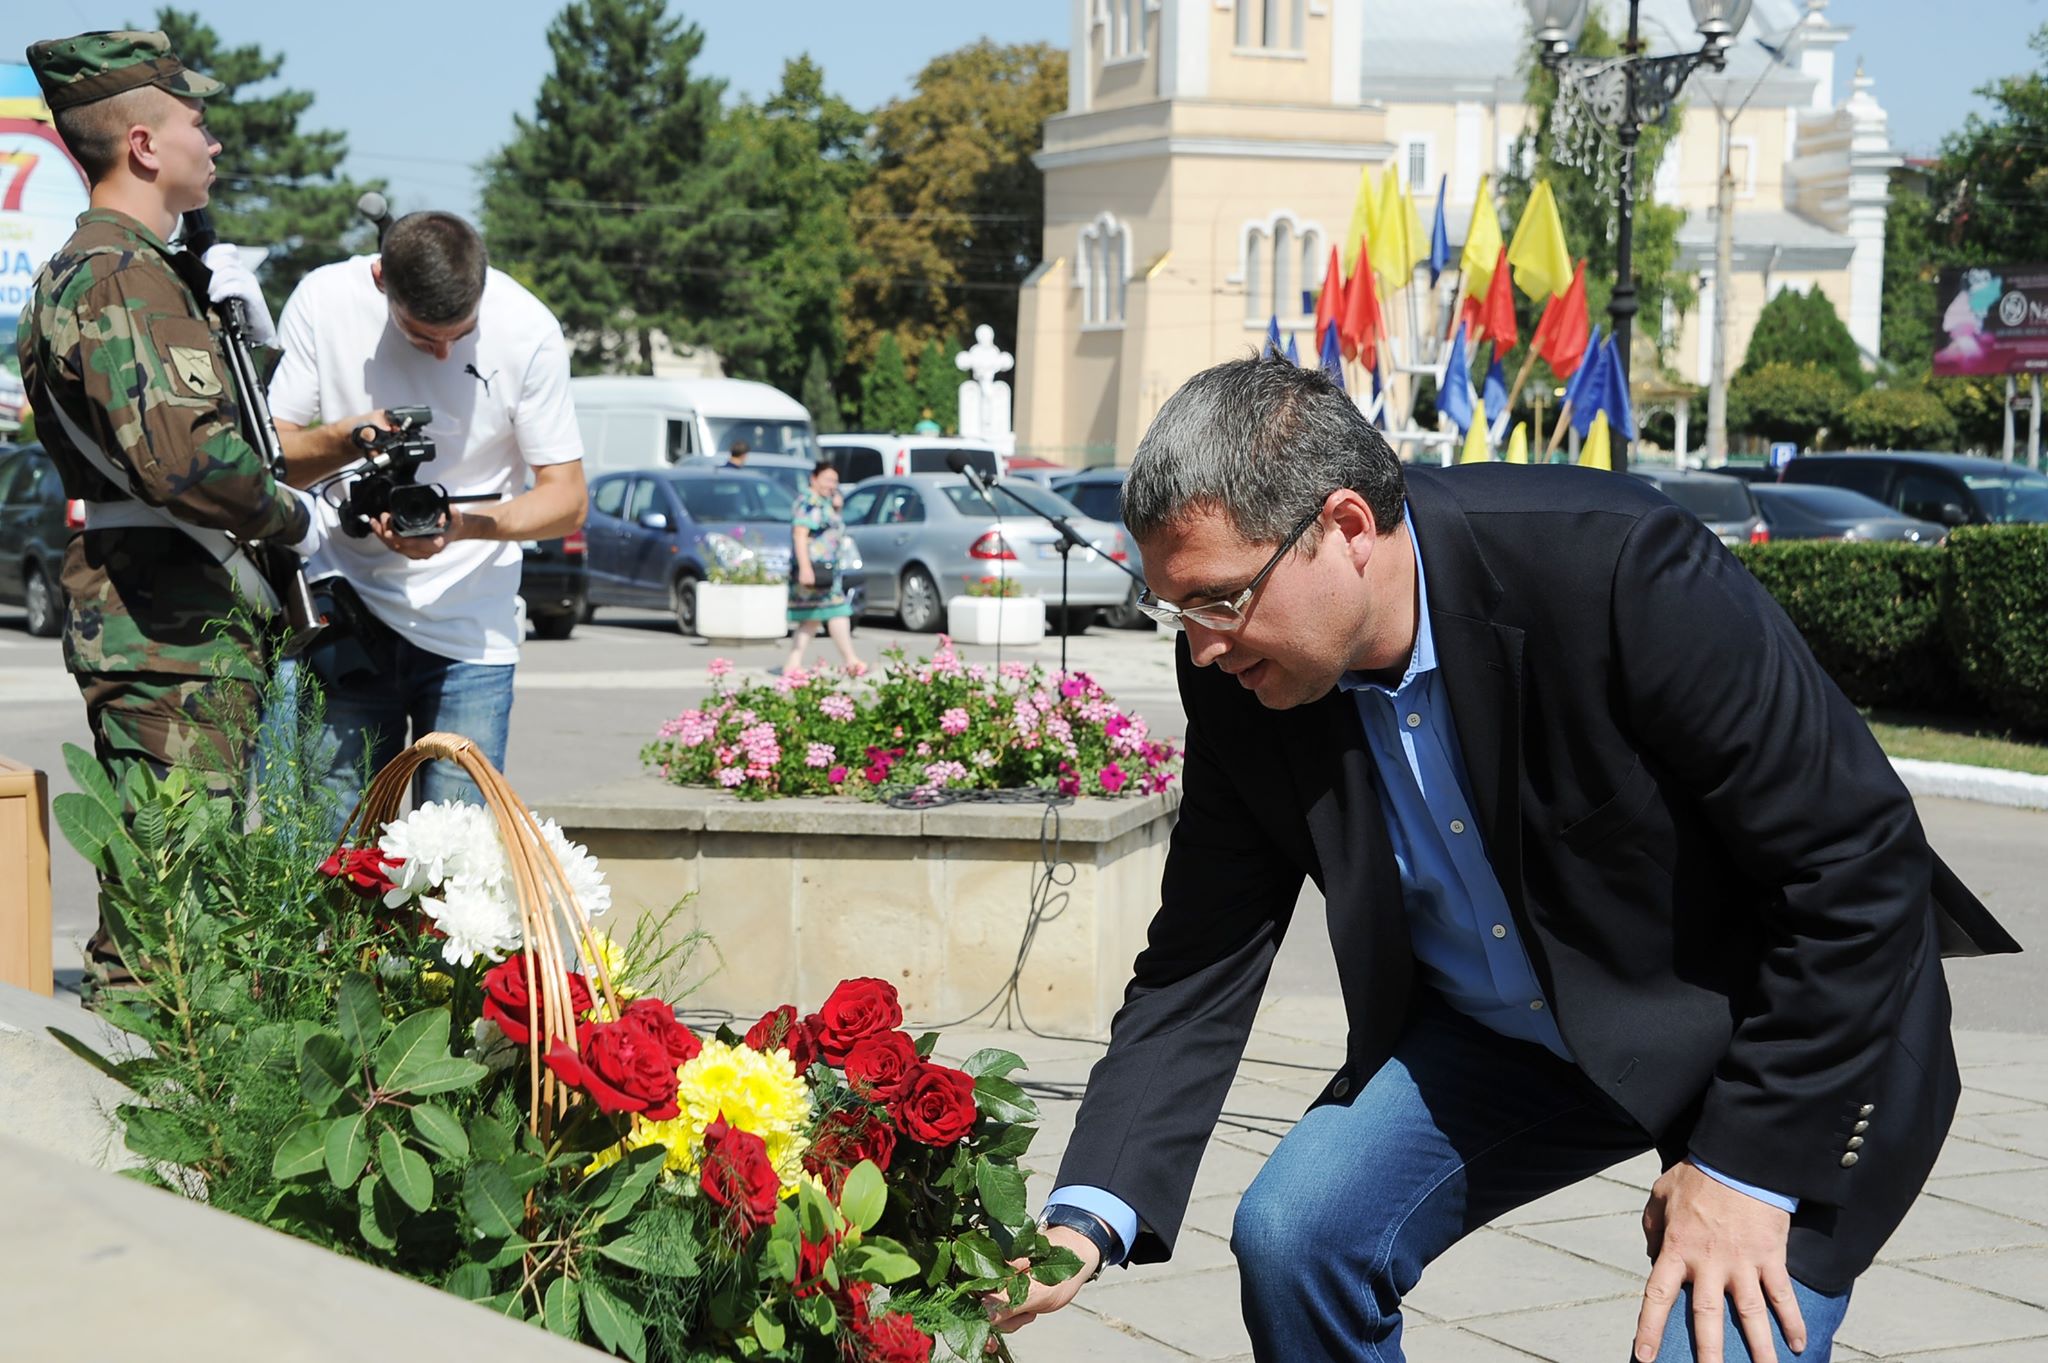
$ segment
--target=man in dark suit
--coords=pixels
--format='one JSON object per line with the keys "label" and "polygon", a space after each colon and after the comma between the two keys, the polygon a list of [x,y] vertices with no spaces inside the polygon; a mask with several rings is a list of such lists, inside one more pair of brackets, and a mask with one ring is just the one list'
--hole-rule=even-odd
{"label": "man in dark suit", "polygon": [[1085,1097],[1045,1222],[1090,1270],[1000,1315],[1007,1329],[1067,1303],[1101,1262],[1167,1258],[1304,874],[1323,890],[1349,1026],[1346,1062],[1244,1196],[1234,1229],[1247,1321],[1261,1360],[1400,1360],[1403,1296],[1452,1242],[1505,1212],[1651,1148],[1665,1165],[1643,1216],[1651,1261],[1633,1352],[1640,1359],[1826,1357],[1853,1284],[1906,1212],[1934,1161],[1960,1093],[1940,956],[2018,948],[1928,849],[1911,800],[1854,709],[1822,672],[1789,621],[1704,526],[1638,481],[1588,469],[1496,466],[1407,471],[1342,393],[1317,371],[1259,358],[1198,374],[1165,405],[1136,453],[1123,492],[1123,516],[1145,553],[1148,615],[1184,630],[1178,661],[1188,728],[1185,793],[1148,942]]}

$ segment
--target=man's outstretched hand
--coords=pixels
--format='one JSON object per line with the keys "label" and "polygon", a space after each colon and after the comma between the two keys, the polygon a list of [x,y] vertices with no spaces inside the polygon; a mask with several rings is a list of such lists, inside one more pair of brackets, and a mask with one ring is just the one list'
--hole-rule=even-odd
{"label": "man's outstretched hand", "polygon": [[1774,1313],[1788,1345],[1797,1353],[1805,1350],[1806,1334],[1786,1262],[1789,1214],[1706,1175],[1687,1161],[1679,1161],[1655,1183],[1642,1219],[1652,1262],[1634,1343],[1634,1357],[1647,1363],[1656,1358],[1671,1310],[1680,1303],[1683,1285],[1692,1284],[1693,1335],[1698,1363],[1723,1363],[1724,1301],[1732,1302],[1737,1325],[1753,1359],[1776,1358],[1769,1320]]}
{"label": "man's outstretched hand", "polygon": [[[1060,1309],[1072,1301],[1083,1285],[1094,1277],[1100,1266],[1100,1254],[1094,1243],[1080,1233],[1066,1227],[1054,1226],[1044,1232],[1046,1238],[1054,1247],[1069,1250],[1082,1261],[1082,1269],[1058,1284],[1048,1285],[1034,1280],[1024,1301],[1011,1307],[1005,1298],[994,1296],[987,1299],[992,1321],[998,1330],[1008,1333],[1021,1329],[1039,1316]],[[1028,1268],[1028,1260],[1012,1261],[1011,1268]]]}

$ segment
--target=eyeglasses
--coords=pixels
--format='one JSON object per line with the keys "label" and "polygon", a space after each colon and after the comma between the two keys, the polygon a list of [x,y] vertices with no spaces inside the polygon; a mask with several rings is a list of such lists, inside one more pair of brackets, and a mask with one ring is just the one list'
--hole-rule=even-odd
{"label": "eyeglasses", "polygon": [[1140,612],[1163,627],[1178,630],[1191,620],[1211,630],[1228,632],[1240,629],[1245,621],[1244,611],[1254,594],[1308,528],[1320,518],[1323,509],[1319,506],[1300,521],[1285,538],[1271,558],[1245,588],[1227,599],[1190,607],[1185,607],[1159,599],[1148,588],[1140,592],[1136,605]]}

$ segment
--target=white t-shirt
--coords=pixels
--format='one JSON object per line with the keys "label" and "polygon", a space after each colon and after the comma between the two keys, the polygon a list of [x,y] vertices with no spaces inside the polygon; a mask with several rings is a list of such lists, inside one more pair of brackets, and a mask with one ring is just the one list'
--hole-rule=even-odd
{"label": "white t-shirt", "polygon": [[[283,356],[267,390],[274,417],[307,427],[396,406],[429,405],[434,416],[424,433],[438,448],[416,479],[443,485],[452,496],[483,493],[514,497],[526,488],[528,467],[580,460],[582,447],[568,385],[569,361],[559,322],[535,296],[501,271],[489,270],[475,329],[443,361],[414,348],[390,320],[388,301],[371,276],[371,257],[358,257],[308,273],[286,303],[278,328]],[[355,540],[336,531],[307,565],[310,577],[341,573],[354,585],[370,610],[421,649],[455,661],[500,664],[518,660],[516,605],[523,551],[515,541],[456,541],[430,560],[408,560],[371,536]],[[329,499],[340,501],[346,478],[328,491]]]}

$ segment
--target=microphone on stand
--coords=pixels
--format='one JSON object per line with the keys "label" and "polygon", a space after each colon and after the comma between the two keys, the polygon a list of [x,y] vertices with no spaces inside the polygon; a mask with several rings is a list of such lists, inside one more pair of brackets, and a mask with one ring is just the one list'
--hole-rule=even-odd
{"label": "microphone on stand", "polygon": [[964,451],[954,451],[946,456],[947,467],[952,471],[965,477],[984,501],[994,506],[991,488],[984,473],[972,462]]}
{"label": "microphone on stand", "polygon": [[379,249],[392,223],[388,202],[383,194],[374,190],[368,190],[359,197],[355,206],[358,213],[376,228]]}

